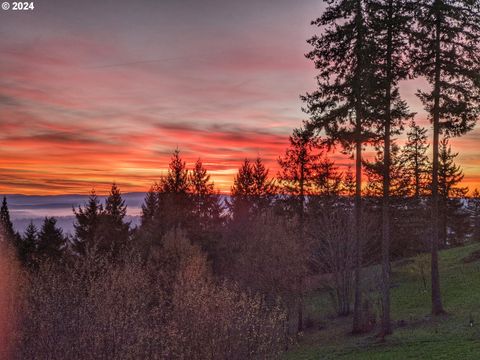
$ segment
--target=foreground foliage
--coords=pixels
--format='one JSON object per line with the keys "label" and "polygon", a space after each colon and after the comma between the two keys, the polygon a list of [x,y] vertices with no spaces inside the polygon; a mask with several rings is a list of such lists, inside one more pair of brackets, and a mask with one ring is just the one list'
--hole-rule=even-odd
{"label": "foreground foliage", "polygon": [[[37,271],[18,275],[14,282],[20,284],[18,298],[8,303],[14,314],[18,314],[18,324],[15,335],[6,340],[12,345],[12,358],[27,359],[75,359],[168,359],[218,359],[277,358],[285,346],[285,313],[282,306],[276,301],[266,303],[263,297],[242,290],[233,283],[215,281],[211,274],[206,258],[198,246],[193,245],[183,235],[170,233],[165,237],[162,248],[150,258],[142,258],[134,253],[127,254],[119,261],[113,263],[98,255],[93,251],[66,264],[41,263]],[[167,262],[169,266],[155,266]]]}

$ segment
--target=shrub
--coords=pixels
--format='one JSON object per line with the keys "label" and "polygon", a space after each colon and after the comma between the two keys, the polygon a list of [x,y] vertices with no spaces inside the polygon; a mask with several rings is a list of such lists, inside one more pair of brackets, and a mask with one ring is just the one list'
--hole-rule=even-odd
{"label": "shrub", "polygon": [[143,259],[131,253],[115,263],[107,261],[93,251],[64,265],[44,263],[26,279],[27,288],[17,305],[23,304],[19,342],[15,354],[15,358],[28,359],[46,358],[51,359],[136,359],[140,358],[157,359],[277,358],[285,339],[284,332],[285,314],[278,305],[267,305],[260,296],[241,291],[234,283],[216,283],[212,276],[205,256],[198,247],[192,245],[181,233],[168,235],[151,258]]}

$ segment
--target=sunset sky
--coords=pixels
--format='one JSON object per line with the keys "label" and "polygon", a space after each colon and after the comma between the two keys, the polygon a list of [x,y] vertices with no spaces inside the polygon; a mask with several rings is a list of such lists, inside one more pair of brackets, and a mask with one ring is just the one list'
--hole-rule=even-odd
{"label": "sunset sky", "polygon": [[[299,95],[315,88],[313,64],[302,56],[310,49],[305,40],[317,31],[309,22],[321,14],[323,6],[321,0],[202,0],[147,0],[141,1],[37,0],[33,11],[0,11],[0,193],[45,194],[88,193],[93,186],[102,194],[114,180],[125,191],[144,191],[165,172],[172,151],[178,147],[189,166],[200,156],[219,189],[227,192],[237,169],[244,157],[265,159],[273,176],[277,170],[276,159],[285,151],[292,128],[299,126],[305,117]],[[465,183],[472,188],[480,186],[480,131],[478,127],[464,138],[452,140],[454,150],[460,152],[459,161],[465,173]],[[417,115],[418,122],[427,126],[426,116],[414,92],[424,85],[420,79],[402,84],[401,92]],[[342,166],[350,161],[333,154]]]}

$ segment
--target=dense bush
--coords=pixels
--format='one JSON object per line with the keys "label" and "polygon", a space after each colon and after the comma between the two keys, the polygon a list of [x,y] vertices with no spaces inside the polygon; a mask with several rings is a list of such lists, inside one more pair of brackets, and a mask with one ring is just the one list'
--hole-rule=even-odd
{"label": "dense bush", "polygon": [[[18,337],[14,353],[14,358],[29,359],[140,359],[217,359],[276,358],[285,346],[285,313],[278,305],[266,304],[261,296],[245,292],[234,284],[214,282],[204,254],[181,235],[170,234],[164,240],[159,257],[175,258],[167,274],[151,266],[152,262],[132,253],[126,254],[122,261],[110,262],[92,252],[65,265],[42,264],[36,272],[28,275],[23,281],[21,297],[13,303],[19,316]],[[14,343],[15,339],[10,338],[8,343]]]}

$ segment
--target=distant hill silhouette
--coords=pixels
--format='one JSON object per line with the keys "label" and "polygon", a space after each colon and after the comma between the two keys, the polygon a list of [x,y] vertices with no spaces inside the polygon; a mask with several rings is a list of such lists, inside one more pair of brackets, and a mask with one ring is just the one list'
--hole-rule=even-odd
{"label": "distant hill silhouette", "polygon": [[[68,195],[43,195],[0,194],[0,198],[7,197],[8,204],[13,224],[17,231],[23,232],[31,221],[39,228],[45,216],[55,216],[58,220],[58,225],[67,233],[72,233],[74,216],[73,217],[72,207],[77,207],[80,205],[84,205],[88,198],[89,194],[83,195],[78,194]],[[142,192],[123,193],[122,195],[125,200],[128,207],[128,220],[132,221],[132,225],[138,224],[141,207],[146,193]],[[99,196],[99,198],[103,203],[106,196]]]}

